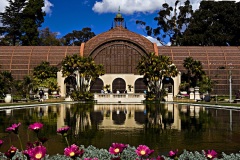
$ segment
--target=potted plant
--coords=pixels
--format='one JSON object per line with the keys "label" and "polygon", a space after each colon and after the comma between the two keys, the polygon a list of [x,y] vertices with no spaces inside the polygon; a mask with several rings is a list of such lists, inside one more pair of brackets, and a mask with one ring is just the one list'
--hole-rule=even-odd
{"label": "potted plant", "polygon": [[134,87],[133,86],[129,84],[128,87],[130,93],[132,91],[130,90]]}
{"label": "potted plant", "polygon": [[10,103],[12,99],[11,93],[12,91],[13,82],[13,78],[11,74],[11,72],[5,71],[1,72],[0,73],[0,91],[3,93],[1,93],[4,97],[4,99],[6,103]]}
{"label": "potted plant", "polygon": [[110,84],[106,84],[104,87],[104,88],[108,94],[109,92],[110,94]]}

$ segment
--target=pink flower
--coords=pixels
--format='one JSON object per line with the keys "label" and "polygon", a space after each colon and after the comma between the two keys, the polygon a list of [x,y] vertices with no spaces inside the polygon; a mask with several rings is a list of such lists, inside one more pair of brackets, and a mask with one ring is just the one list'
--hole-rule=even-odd
{"label": "pink flower", "polygon": [[213,150],[208,150],[206,154],[206,151],[205,154],[208,159],[212,159],[216,158],[217,154],[217,152]]}
{"label": "pink flower", "polygon": [[173,158],[177,156],[178,150],[178,149],[174,151],[171,150],[169,153],[169,157]]}
{"label": "pink flower", "polygon": [[154,151],[155,150],[150,150],[148,146],[144,145],[139,145],[136,150],[136,154],[139,156],[147,156],[151,155]]}
{"label": "pink flower", "polygon": [[80,156],[84,153],[84,150],[80,149],[77,145],[74,144],[64,149],[64,155],[72,158]]}
{"label": "pink flower", "polygon": [[5,142],[2,140],[0,140],[0,146]]}
{"label": "pink flower", "polygon": [[57,133],[59,133],[63,135],[64,136],[66,136],[68,131],[70,128],[69,126],[64,126],[66,127],[63,127],[57,130]]}
{"label": "pink flower", "polygon": [[114,154],[115,155],[121,153],[127,146],[127,145],[119,143],[112,143],[112,144],[109,149],[110,154]]}
{"label": "pink flower", "polygon": [[[37,141],[33,143],[28,142],[27,145],[27,149],[21,152],[26,156],[27,156],[27,159],[35,160],[36,158],[41,157],[41,154],[43,158],[44,157],[46,153],[46,149],[43,145],[42,147],[42,143]],[[36,153],[37,150],[41,150],[40,152]]]}
{"label": "pink flower", "polygon": [[33,148],[29,148],[27,151],[28,154],[31,160],[39,160],[43,158],[44,156],[45,158],[46,152],[46,148],[44,146],[40,145],[41,146],[37,146]]}
{"label": "pink flower", "polygon": [[12,159],[12,158],[15,154],[17,150],[17,148],[13,146],[11,146],[9,150],[5,153],[5,156],[10,159]]}
{"label": "pink flower", "polygon": [[22,123],[17,123],[19,124],[11,124],[13,125],[9,127],[5,130],[10,132],[11,132],[11,131],[16,134],[18,134],[18,129],[21,124]]}
{"label": "pink flower", "polygon": [[27,127],[31,130],[36,131],[34,132],[39,132],[39,131],[43,126],[43,124],[38,122],[37,122],[35,123],[34,123],[28,126],[30,127]]}

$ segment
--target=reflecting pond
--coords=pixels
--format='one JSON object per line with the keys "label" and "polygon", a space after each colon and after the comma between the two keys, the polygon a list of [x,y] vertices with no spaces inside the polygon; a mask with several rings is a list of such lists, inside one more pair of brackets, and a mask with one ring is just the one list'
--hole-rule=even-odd
{"label": "reflecting pond", "polygon": [[171,104],[128,104],[113,104],[109,105],[97,104],[65,103],[63,104],[44,106],[34,106],[23,109],[14,109],[0,110],[0,139],[4,139],[4,143],[0,148],[0,152],[6,152],[11,144],[20,148],[16,134],[10,134],[5,131],[11,124],[21,122],[22,124],[19,129],[19,133],[23,143],[32,142],[36,141],[36,136],[34,132],[28,129],[29,124],[36,122],[42,122],[44,125],[43,129],[38,133],[41,138],[45,137],[49,140],[44,144],[47,148],[48,154],[52,155],[57,153],[62,154],[64,149],[67,145],[62,137],[56,133],[56,130],[66,125],[71,126],[68,139],[71,144],[84,145],[84,146],[93,145],[99,148],[104,148],[108,149],[110,145],[114,142],[130,144],[132,146],[137,146],[140,144],[145,144],[154,149],[156,154],[168,155],[169,150],[178,149],[180,152],[186,149],[190,151],[199,151],[209,149],[213,149],[220,153],[223,151],[228,154],[239,152],[240,144],[240,110],[221,109],[217,108]]}

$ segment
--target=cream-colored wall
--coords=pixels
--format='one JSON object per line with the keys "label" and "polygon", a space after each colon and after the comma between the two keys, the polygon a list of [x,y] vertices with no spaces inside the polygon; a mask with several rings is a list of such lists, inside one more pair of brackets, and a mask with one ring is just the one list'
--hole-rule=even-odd
{"label": "cream-colored wall", "polygon": [[64,81],[65,77],[62,77],[62,72],[60,71],[58,72],[57,73],[57,82],[60,88],[60,93],[58,93],[62,96],[60,97],[65,97],[66,95],[66,84],[65,86]]}
{"label": "cream-colored wall", "polygon": [[[144,78],[143,77],[142,75],[126,74],[106,74],[104,75],[99,77],[103,82],[104,84],[102,85],[110,85],[111,87],[111,92],[112,90],[112,85],[113,81],[117,78],[122,78],[126,83],[126,89],[129,93],[128,89],[128,85],[132,85],[134,87],[135,81],[140,78]],[[65,97],[66,91],[66,85],[64,83],[64,77],[62,77],[62,73],[60,72],[58,72],[57,75],[57,80],[58,84],[60,87],[60,95],[63,97]],[[176,96],[178,94],[179,90],[179,86],[181,82],[181,74],[177,75],[179,76],[173,77],[174,85],[174,95],[172,96]],[[131,90],[134,92],[134,88]]]}
{"label": "cream-colored wall", "polygon": [[[140,75],[128,74],[106,74],[100,77],[99,78],[103,80],[104,86],[110,84],[111,88],[111,92],[112,90],[112,85],[113,81],[117,78],[122,78],[126,83],[126,90],[128,90],[128,85],[130,85],[134,86],[135,81],[139,78],[143,78],[144,77]],[[131,90],[134,91],[134,88]]]}

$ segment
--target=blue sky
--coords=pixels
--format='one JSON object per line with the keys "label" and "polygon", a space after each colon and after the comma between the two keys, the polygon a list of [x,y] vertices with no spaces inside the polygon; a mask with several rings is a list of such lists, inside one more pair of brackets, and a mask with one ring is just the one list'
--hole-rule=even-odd
{"label": "blue sky", "polygon": [[[137,12],[133,10],[130,12],[125,9],[130,8],[124,5],[121,6],[120,3],[109,3],[106,1],[99,1],[98,3],[94,0],[70,0],[66,1],[62,0],[61,4],[58,0],[49,0],[54,6],[51,7],[51,13],[46,16],[44,21],[43,27],[48,27],[54,32],[59,32],[62,36],[74,30],[80,30],[85,27],[90,27],[95,34],[99,34],[103,32],[108,31],[111,27],[113,20],[115,16],[118,12],[119,5],[120,7],[120,11],[124,18],[127,26],[129,30],[142,34],[144,34],[143,30],[138,26],[137,26],[135,22],[137,19],[141,20],[145,20],[151,23],[156,24],[153,19],[157,14],[157,10],[153,11],[149,11],[145,12],[141,10]],[[117,0],[110,0],[113,1],[117,1]],[[118,0],[119,1],[123,0]]]}
{"label": "blue sky", "polygon": [[[45,21],[42,25],[42,29],[43,28],[49,27],[51,32],[57,32],[60,38],[61,37],[75,30],[80,30],[85,27],[90,27],[95,34],[99,34],[103,32],[108,31],[111,27],[113,19],[118,12],[119,5],[120,6],[120,10],[124,18],[128,29],[132,31],[146,36],[143,30],[140,26],[136,25],[136,20],[141,20],[145,21],[152,26],[156,26],[156,23],[153,19],[161,8],[162,4],[166,2],[173,6],[176,0],[101,0],[95,1],[97,0],[45,0],[45,5],[44,10],[47,14],[45,17]],[[7,4],[7,0],[0,0],[0,12],[3,12],[5,7]],[[190,0],[193,6],[193,9],[197,9],[201,0]],[[184,4],[185,0],[180,0],[180,4]]]}

